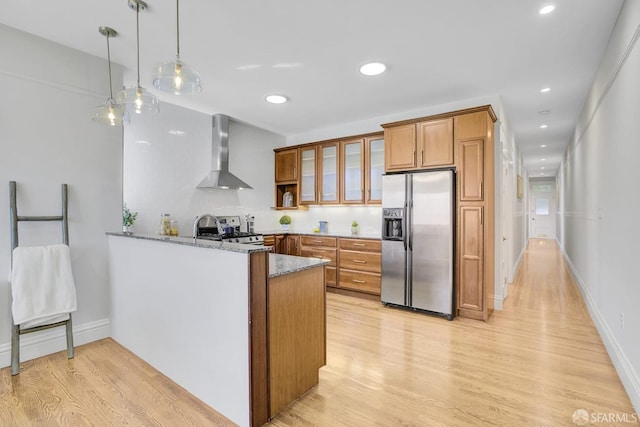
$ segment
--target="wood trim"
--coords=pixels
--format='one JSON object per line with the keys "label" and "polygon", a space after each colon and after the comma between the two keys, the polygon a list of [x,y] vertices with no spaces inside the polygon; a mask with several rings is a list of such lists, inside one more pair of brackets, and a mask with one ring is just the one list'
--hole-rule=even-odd
{"label": "wood trim", "polygon": [[262,426],[269,420],[269,383],[268,360],[267,313],[267,292],[268,256],[267,252],[250,253],[249,272],[250,281],[249,286],[249,310],[250,334],[249,338],[250,352],[250,422],[253,427]]}
{"label": "wood trim", "polygon": [[294,148],[305,148],[320,144],[329,143],[338,143],[344,140],[358,139],[370,137],[374,137],[377,135],[382,135],[382,132],[376,131],[377,132],[346,136],[324,140],[317,141],[300,144],[275,148],[274,147],[274,152],[282,151]]}
{"label": "wood trim", "polygon": [[382,124],[381,126],[386,129],[386,128],[410,124],[413,124],[424,121],[428,121],[447,118],[466,114],[479,112],[486,111],[489,115],[492,121],[495,122],[497,121],[497,117],[491,105],[485,105],[472,108],[465,109],[444,113],[423,117],[388,123]]}
{"label": "wood trim", "polygon": [[332,287],[327,287],[327,292],[330,292],[343,295],[379,302],[380,302],[380,296],[378,295],[370,294],[362,292],[347,290],[347,289]]}

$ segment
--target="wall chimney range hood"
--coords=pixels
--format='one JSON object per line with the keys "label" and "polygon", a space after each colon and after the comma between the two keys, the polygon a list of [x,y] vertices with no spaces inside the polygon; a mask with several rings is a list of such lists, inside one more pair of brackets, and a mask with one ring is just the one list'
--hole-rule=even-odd
{"label": "wall chimney range hood", "polygon": [[213,115],[212,156],[212,170],[200,183],[196,188],[203,189],[251,189],[253,188],[234,175],[229,170],[229,117],[222,114]]}

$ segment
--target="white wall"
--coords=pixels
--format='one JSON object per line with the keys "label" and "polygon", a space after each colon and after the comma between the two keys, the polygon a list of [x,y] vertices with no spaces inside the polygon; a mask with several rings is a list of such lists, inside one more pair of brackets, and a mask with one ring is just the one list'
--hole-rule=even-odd
{"label": "white wall", "polygon": [[[105,101],[108,93],[108,78],[106,61],[13,29],[0,24],[0,50],[4,59],[0,64],[0,145],[2,154],[0,160],[0,290],[0,366],[8,366],[11,330],[10,291],[7,278],[10,270],[10,238],[8,181],[16,180],[18,188],[18,212],[22,215],[58,215],[60,211],[60,185],[67,182],[69,191],[70,246],[78,299],[78,310],[73,319],[76,345],[108,336],[108,321],[109,311],[106,231],[120,228],[122,129],[101,126],[90,121],[94,108]],[[66,348],[63,327],[22,337],[22,361]],[[20,223],[20,245],[60,243],[60,223]],[[114,64],[114,87],[121,86],[122,69]],[[92,36],[101,37],[96,31]]]}
{"label": "white wall", "polygon": [[[274,148],[286,145],[284,137],[246,124],[230,121],[229,170],[251,186],[253,190],[203,190],[195,188],[211,169],[212,131],[212,116],[167,103],[161,103],[158,116],[145,115],[132,117],[132,123],[124,129],[124,200],[130,209],[139,212],[133,232],[146,233],[157,233],[161,213],[168,213],[179,222],[180,235],[191,236],[194,219],[198,214],[209,213],[216,215],[240,215],[244,221],[244,214],[249,213],[256,215],[256,228],[273,228],[277,226],[277,213],[269,208],[274,205]],[[184,133],[176,136],[176,129]]]}
{"label": "white wall", "polygon": [[640,199],[637,186],[640,181],[640,169],[637,164],[640,153],[638,141],[638,118],[640,114],[640,46],[640,1],[626,1],[622,10],[559,172],[561,206],[559,238],[569,264],[619,375],[636,409],[640,412],[640,339],[640,311],[637,306],[640,299],[637,269],[637,248],[640,225],[636,215],[640,210]]}

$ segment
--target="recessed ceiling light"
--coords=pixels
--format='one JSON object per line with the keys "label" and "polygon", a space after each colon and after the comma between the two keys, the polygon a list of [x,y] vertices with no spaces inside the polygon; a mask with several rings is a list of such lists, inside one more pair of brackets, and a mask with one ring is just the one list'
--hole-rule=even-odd
{"label": "recessed ceiling light", "polygon": [[549,89],[551,88],[547,87],[542,89],[539,91],[542,93],[547,93],[551,90]]}
{"label": "recessed ceiling light", "polygon": [[545,129],[549,126],[545,124],[541,124],[543,125],[540,125],[541,130],[542,129]]}
{"label": "recessed ceiling light", "polygon": [[185,132],[181,130],[177,129],[172,129],[167,132],[173,135],[180,136],[181,136],[185,134]]}
{"label": "recessed ceiling light", "polygon": [[365,64],[360,67],[360,71],[363,75],[372,76],[378,75],[383,73],[386,69],[386,68],[385,64],[376,62],[372,62],[372,63]]}
{"label": "recessed ceiling light", "polygon": [[546,168],[544,166],[540,168],[543,170]]}
{"label": "recessed ceiling light", "polygon": [[545,173],[541,172],[540,175],[543,176],[544,174]]}
{"label": "recessed ceiling light", "polygon": [[548,14],[554,11],[555,10],[555,6],[553,5],[546,5],[539,10],[539,14],[544,15]]}
{"label": "recessed ceiling light", "polygon": [[544,144],[543,144],[539,146],[541,147],[539,148],[545,148],[548,146]]}
{"label": "recessed ceiling light", "polygon": [[550,113],[550,110],[542,110],[537,113],[541,115],[546,115]]}
{"label": "recessed ceiling light", "polygon": [[544,161],[547,159],[543,158],[541,159],[540,160],[540,161]]}
{"label": "recessed ceiling light", "polygon": [[288,99],[284,96],[280,95],[269,95],[265,97],[266,101],[273,104],[281,104],[287,102]]}

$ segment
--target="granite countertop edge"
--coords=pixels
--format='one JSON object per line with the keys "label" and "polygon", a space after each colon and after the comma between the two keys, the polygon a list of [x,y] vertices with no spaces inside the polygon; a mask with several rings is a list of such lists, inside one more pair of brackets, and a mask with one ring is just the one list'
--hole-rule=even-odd
{"label": "granite countertop edge", "polygon": [[330,263],[330,259],[323,259],[302,257],[271,253],[269,256],[269,273],[268,277],[271,278],[277,277],[305,270],[326,265]]}
{"label": "granite countertop edge", "polygon": [[201,239],[195,240],[191,237],[176,237],[156,235],[118,232],[106,232],[106,235],[130,238],[160,242],[209,249],[214,249],[247,254],[258,252],[268,252],[272,248],[263,246],[242,244],[204,240]]}
{"label": "granite countertop edge", "polygon": [[377,240],[381,240],[381,236],[379,234],[367,233],[363,233],[355,235],[348,232],[341,233],[339,232],[319,233],[307,232],[303,232],[292,230],[262,230],[256,231],[263,235],[301,235],[319,237],[334,237],[345,238],[358,239]]}

